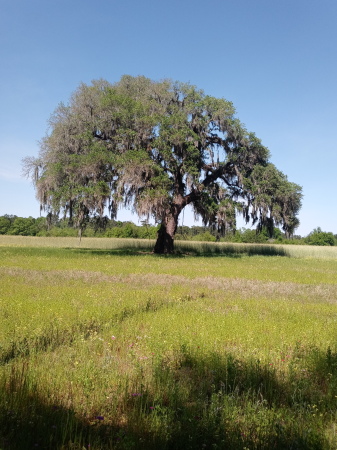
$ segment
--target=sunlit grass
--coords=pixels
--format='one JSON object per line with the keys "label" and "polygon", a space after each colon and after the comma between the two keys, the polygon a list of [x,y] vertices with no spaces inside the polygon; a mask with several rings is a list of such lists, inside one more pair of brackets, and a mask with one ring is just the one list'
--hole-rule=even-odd
{"label": "sunlit grass", "polygon": [[58,248],[0,245],[0,409],[0,448],[23,449],[39,447],[53,449],[197,449],[210,448],[233,449],[267,449],[271,448],[322,449],[336,448],[337,406],[337,260],[254,254],[248,251],[220,256],[183,254],[171,257],[156,256],[147,252],[125,248],[91,248],[82,241],[81,246]]}
{"label": "sunlit grass", "polygon": [[[337,259],[337,247],[323,246],[298,245],[259,244],[221,243],[209,242],[175,241],[175,247],[177,252],[196,254],[231,255],[243,255],[241,254],[255,255],[259,254],[269,256],[285,256],[297,258],[332,259]],[[131,250],[152,251],[156,241],[149,239],[99,238],[85,237],[81,239],[73,237],[56,237],[18,236],[0,235],[0,246],[29,247],[81,248],[94,249]]]}

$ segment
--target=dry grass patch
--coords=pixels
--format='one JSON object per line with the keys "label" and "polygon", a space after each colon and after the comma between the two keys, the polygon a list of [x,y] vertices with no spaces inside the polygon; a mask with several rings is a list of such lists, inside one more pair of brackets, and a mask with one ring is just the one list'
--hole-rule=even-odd
{"label": "dry grass patch", "polygon": [[189,292],[192,288],[193,296],[197,295],[202,297],[211,295],[213,298],[212,292],[217,291],[216,296],[221,296],[221,291],[226,296],[234,294],[244,298],[251,298],[262,297],[271,299],[280,297],[302,300],[319,301],[337,303],[337,285],[331,284],[299,284],[301,283],[263,281],[235,278],[204,277],[188,278],[181,275],[175,275],[150,273],[144,274],[110,275],[100,272],[95,272],[80,270],[48,270],[42,271],[26,269],[16,267],[0,268],[0,279],[11,278],[18,282],[36,286],[49,285],[69,285],[69,282],[75,282],[79,281],[91,285],[96,285],[108,283],[115,285],[121,284],[136,289],[150,289],[154,287],[160,287],[171,288],[176,286],[183,287]]}

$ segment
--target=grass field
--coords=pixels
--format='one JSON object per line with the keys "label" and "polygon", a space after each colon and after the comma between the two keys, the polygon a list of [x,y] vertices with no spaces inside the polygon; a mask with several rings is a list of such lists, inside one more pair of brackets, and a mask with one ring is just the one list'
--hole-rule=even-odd
{"label": "grass field", "polygon": [[104,239],[42,238],[0,237],[0,449],[157,449],[337,449],[337,253],[336,248],[178,243],[176,255],[167,257],[150,254],[152,242]]}

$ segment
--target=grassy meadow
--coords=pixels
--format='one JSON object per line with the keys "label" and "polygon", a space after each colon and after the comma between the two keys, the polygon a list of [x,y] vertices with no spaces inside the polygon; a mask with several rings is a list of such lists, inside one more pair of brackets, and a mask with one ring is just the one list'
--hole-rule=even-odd
{"label": "grassy meadow", "polygon": [[81,242],[74,238],[35,238],[0,235],[0,449],[100,450],[113,449],[337,449],[337,248],[177,242],[177,254],[172,256],[151,255],[152,241],[83,238]]}

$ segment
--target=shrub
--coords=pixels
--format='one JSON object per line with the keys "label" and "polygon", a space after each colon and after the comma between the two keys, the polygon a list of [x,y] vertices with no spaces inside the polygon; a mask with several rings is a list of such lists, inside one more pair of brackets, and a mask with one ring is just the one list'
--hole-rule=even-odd
{"label": "shrub", "polygon": [[319,227],[315,229],[305,238],[305,242],[310,245],[327,246],[332,246],[336,245],[336,241],[334,236],[332,232],[323,232],[320,227]]}
{"label": "shrub", "polygon": [[191,238],[192,241],[209,242],[214,242],[216,241],[216,237],[212,235],[209,231],[205,231],[207,232],[197,234]]}

